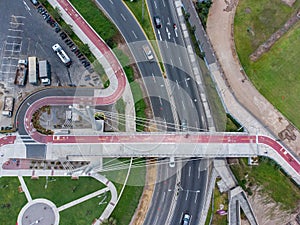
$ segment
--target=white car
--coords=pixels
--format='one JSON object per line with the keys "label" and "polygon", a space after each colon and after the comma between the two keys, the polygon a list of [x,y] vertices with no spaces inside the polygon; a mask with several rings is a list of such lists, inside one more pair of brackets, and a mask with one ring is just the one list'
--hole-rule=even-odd
{"label": "white car", "polygon": [[191,216],[187,213],[185,213],[182,220],[182,225],[189,225]]}

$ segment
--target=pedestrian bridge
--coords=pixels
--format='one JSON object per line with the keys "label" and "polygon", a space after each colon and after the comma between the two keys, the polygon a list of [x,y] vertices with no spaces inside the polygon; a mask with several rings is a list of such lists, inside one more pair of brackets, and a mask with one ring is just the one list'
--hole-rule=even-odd
{"label": "pedestrian bridge", "polygon": [[66,135],[40,136],[43,142],[47,144],[47,153],[46,158],[63,158],[65,157],[69,160],[81,160],[92,157],[172,157],[200,157],[211,158],[265,156],[273,159],[290,175],[300,184],[300,165],[297,159],[282,145],[278,141],[263,135],[251,135],[244,133],[220,133],[217,132],[213,133],[115,133],[96,136],[78,136]]}

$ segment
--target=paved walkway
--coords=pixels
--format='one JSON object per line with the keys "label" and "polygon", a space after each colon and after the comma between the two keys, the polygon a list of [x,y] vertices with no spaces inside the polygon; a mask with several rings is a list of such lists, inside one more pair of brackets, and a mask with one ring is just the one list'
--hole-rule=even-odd
{"label": "paved walkway", "polygon": [[23,192],[24,192],[28,202],[31,202],[32,200],[32,198],[25,182],[22,176],[18,176],[18,178],[20,182]]}
{"label": "paved walkway", "polygon": [[107,186],[106,188],[104,188],[100,190],[94,192],[90,194],[84,196],[80,198],[66,204],[59,207],[58,210],[59,212],[64,210],[73,206],[81,203],[95,197],[104,193],[110,190],[109,189]]}
{"label": "paved walkway", "polygon": [[[217,65],[214,64],[210,65],[213,73],[216,72],[215,77],[218,84],[219,84],[225,81],[218,81],[222,79],[226,80],[227,84],[226,86],[220,84],[219,89],[224,98],[225,103],[230,113],[240,121],[248,130],[252,128],[256,129],[256,132],[270,132],[276,137],[281,136],[281,141],[298,155],[300,152],[300,139],[297,138],[300,134],[298,130],[290,124],[288,120],[263,97],[256,89],[248,79],[239,62],[234,46],[234,39],[232,29],[237,1],[228,1],[230,2],[219,0],[221,1],[214,1],[210,10],[207,23],[207,32],[224,73],[217,73]],[[234,100],[234,97],[254,116],[249,117],[249,113],[241,113],[242,109]],[[262,124],[259,126],[255,126],[258,124],[252,124],[255,120],[259,120]],[[231,96],[233,92],[234,96]]]}

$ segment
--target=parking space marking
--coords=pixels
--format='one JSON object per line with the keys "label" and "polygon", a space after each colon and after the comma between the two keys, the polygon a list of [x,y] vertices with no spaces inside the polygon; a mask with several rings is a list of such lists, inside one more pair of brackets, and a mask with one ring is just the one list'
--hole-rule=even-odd
{"label": "parking space marking", "polygon": [[13,36],[7,35],[8,39],[9,38],[22,39],[24,37],[18,36]]}
{"label": "parking space marking", "polygon": [[10,28],[7,30],[15,32],[23,32],[23,30],[12,29]]}
{"label": "parking space marking", "polygon": [[25,19],[27,17],[23,16],[18,16],[12,15],[11,17],[17,18],[21,18]]}
{"label": "parking space marking", "polygon": [[23,43],[21,42],[22,43],[13,42],[9,43],[11,42],[6,42],[6,45],[21,45]]}
{"label": "parking space marking", "polygon": [[15,25],[24,25],[24,23],[14,22],[10,22],[10,24]]}

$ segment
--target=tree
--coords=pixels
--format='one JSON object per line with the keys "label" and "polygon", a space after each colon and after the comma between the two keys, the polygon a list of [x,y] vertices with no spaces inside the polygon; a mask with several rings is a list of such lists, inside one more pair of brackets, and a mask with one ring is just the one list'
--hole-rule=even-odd
{"label": "tree", "polygon": [[61,13],[59,8],[57,7],[55,7],[55,9],[52,14],[53,18],[57,21],[60,21],[61,17]]}
{"label": "tree", "polygon": [[73,31],[71,25],[65,23],[63,24],[62,25],[62,30],[69,35],[72,35],[73,33]]}
{"label": "tree", "polygon": [[117,220],[115,218],[111,217],[109,219],[105,219],[101,224],[102,225],[117,225]]}
{"label": "tree", "polygon": [[90,55],[91,54],[90,49],[88,45],[89,44],[80,44],[79,46],[79,50],[85,55]]}

